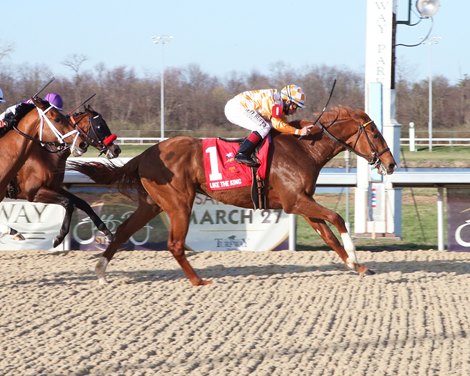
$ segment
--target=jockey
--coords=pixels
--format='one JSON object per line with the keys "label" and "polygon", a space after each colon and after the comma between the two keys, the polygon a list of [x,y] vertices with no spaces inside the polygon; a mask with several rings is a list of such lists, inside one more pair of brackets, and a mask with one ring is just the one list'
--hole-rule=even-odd
{"label": "jockey", "polygon": [[53,92],[49,92],[44,98],[44,100],[48,101],[53,107],[60,111],[64,110],[63,109],[63,102],[62,97],[58,94]]}
{"label": "jockey", "polygon": [[[63,109],[63,102],[62,98],[59,94],[52,92],[45,95],[44,99],[49,102],[52,106],[60,111]],[[33,103],[29,100],[26,100],[26,101],[16,104],[7,108],[4,112],[0,114],[0,123],[3,123],[4,118],[9,114],[15,115],[18,107],[22,104],[25,103]],[[2,98],[3,100],[3,94],[2,96],[1,94]]]}
{"label": "jockey", "polygon": [[225,107],[225,115],[230,122],[237,125],[253,131],[241,144],[235,158],[237,162],[245,164],[249,166],[259,166],[258,162],[252,159],[251,155],[260,141],[266,137],[272,128],[280,132],[300,136],[304,136],[309,134],[310,127],[306,127],[298,129],[290,125],[286,117],[295,113],[298,107],[305,108],[305,95],[302,89],[296,85],[287,85],[280,92],[275,89],[256,90],[243,92],[228,101]]}
{"label": "jockey", "polygon": [[[5,129],[5,125],[2,118],[1,120],[0,118],[0,136],[2,136],[7,130]],[[0,87],[0,103],[5,103],[4,94],[3,95],[3,91]],[[0,238],[1,236],[1,230],[0,232]]]}

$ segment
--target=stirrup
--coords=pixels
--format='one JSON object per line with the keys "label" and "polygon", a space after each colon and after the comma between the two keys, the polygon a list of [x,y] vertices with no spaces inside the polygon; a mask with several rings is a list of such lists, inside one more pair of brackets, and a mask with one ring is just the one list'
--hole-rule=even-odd
{"label": "stirrup", "polygon": [[250,157],[242,153],[237,153],[234,158],[238,163],[241,163],[246,165],[250,167],[259,167],[260,165],[259,163],[255,161]]}

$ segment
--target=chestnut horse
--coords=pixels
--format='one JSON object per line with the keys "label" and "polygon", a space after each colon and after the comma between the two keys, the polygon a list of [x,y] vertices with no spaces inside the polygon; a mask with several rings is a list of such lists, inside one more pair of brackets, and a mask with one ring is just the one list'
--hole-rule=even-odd
{"label": "chestnut horse", "polygon": [[[7,197],[14,199],[23,199],[33,202],[52,204],[59,204],[65,208],[65,217],[59,233],[52,243],[54,248],[61,244],[70,229],[71,217],[76,206],[88,215],[96,226],[106,237],[109,242],[112,238],[112,233],[94,211],[88,203],[63,188],[63,184],[66,162],[71,153],[69,149],[55,153],[48,152],[39,143],[32,143],[30,155],[8,187]],[[90,106],[86,106],[84,112],[74,114],[70,118],[82,135],[86,143],[93,146],[109,159],[118,157],[121,151],[118,145],[114,143],[116,136],[112,134],[106,122],[100,114],[93,110]]]}
{"label": "chestnut horse", "polygon": [[[346,148],[366,159],[383,174],[392,174],[396,166],[394,158],[382,135],[368,115],[362,110],[345,107],[338,107],[321,115],[313,133],[300,139],[292,135],[275,133],[272,138],[272,155],[267,184],[267,208],[272,209],[282,209],[287,213],[302,215],[311,226],[339,256],[346,266],[362,275],[374,273],[364,265],[359,263],[354,246],[343,219],[339,214],[318,204],[313,197],[320,170],[332,158]],[[100,283],[106,283],[105,274],[106,268],[119,246],[160,212],[165,211],[170,221],[168,248],[179,264],[192,285],[204,285],[212,281],[200,279],[185,256],[185,239],[187,235],[193,203],[196,193],[202,193],[224,203],[246,208],[252,208],[251,187],[211,191],[204,172],[202,140],[181,136],[166,140],[151,147],[121,167],[96,163],[76,165],[72,168],[86,174],[97,182],[137,188],[139,192],[139,207],[118,227],[114,238],[101,257],[95,269]],[[326,221],[335,226],[341,236],[342,244],[328,226]],[[300,126],[312,125],[311,121],[300,121]]]}
{"label": "chestnut horse", "polygon": [[[2,155],[0,162],[0,202],[5,198],[8,186],[28,159],[35,145],[40,145],[50,151],[70,149],[73,155],[80,156],[85,152],[88,146],[84,133],[64,115],[46,101],[34,96],[29,103],[24,103],[17,109],[18,123],[14,125],[13,129],[4,134],[0,139],[0,148]],[[9,233],[15,240],[24,238],[14,230],[0,223],[0,234]]]}

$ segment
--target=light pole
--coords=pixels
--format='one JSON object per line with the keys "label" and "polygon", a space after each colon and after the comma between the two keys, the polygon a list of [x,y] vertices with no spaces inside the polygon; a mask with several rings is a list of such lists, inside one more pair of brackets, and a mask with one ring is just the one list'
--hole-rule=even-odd
{"label": "light pole", "polygon": [[164,61],[164,45],[170,43],[173,38],[173,36],[169,35],[160,35],[158,36],[154,36],[153,39],[154,44],[161,44],[162,46],[162,56],[161,79],[161,137],[163,140],[164,136],[165,127],[164,108],[164,72],[165,68]]}
{"label": "light pole", "polygon": [[429,57],[428,55],[429,63],[429,67],[428,90],[428,150],[432,152],[432,140],[433,134],[432,136],[433,121],[432,98],[432,57],[431,53],[432,45],[439,43],[440,37],[435,36],[428,39],[424,44],[429,45]]}

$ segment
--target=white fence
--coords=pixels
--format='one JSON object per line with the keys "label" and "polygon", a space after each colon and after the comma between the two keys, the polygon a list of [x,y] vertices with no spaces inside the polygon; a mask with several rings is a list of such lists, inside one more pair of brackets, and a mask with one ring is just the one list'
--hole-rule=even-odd
{"label": "white fence", "polygon": [[[432,146],[470,146],[470,138],[448,137],[437,137],[432,139]],[[162,139],[159,137],[118,137],[117,143],[123,145],[141,145],[146,144],[150,145],[158,142]],[[429,144],[429,138],[423,137],[416,137],[412,138],[400,138],[400,146],[410,146],[414,144],[417,145],[422,145],[424,146]]]}

